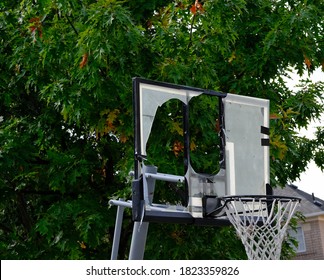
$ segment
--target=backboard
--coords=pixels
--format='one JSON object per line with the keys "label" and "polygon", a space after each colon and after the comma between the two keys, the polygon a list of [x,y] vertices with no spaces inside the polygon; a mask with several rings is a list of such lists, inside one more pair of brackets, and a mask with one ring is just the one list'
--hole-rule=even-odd
{"label": "backboard", "polygon": [[[134,221],[145,221],[168,222],[223,225],[228,223],[227,217],[219,215],[218,210],[222,204],[220,198],[232,195],[266,195],[266,185],[270,183],[269,174],[269,100],[231,94],[191,87],[153,81],[140,78],[133,78],[134,129],[135,142],[134,151],[135,167],[132,188],[132,209]],[[146,160],[149,150],[148,144],[155,118],[159,110],[170,100],[176,100],[182,104],[181,111],[182,130],[183,144],[183,174],[159,173],[159,166],[155,166],[154,159],[150,159],[150,165]],[[217,150],[219,155],[215,160],[215,167],[218,166],[217,173],[204,173],[196,170],[191,159],[191,145],[190,124],[195,123],[197,116],[191,116],[191,101],[203,94],[217,100],[217,123],[218,129],[214,132],[218,137]],[[183,202],[174,204],[170,203],[166,200],[156,203],[152,200],[156,181],[162,181],[182,185],[185,198]],[[164,133],[162,126],[159,133]]]}

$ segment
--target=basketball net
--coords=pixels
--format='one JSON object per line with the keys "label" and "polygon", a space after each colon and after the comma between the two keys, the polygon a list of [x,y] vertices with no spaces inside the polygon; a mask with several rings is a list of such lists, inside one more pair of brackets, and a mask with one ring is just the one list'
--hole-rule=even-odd
{"label": "basketball net", "polygon": [[235,228],[237,233],[241,239],[247,254],[249,260],[280,260],[282,243],[285,237],[288,225],[301,198],[276,196],[230,196],[223,198],[224,202],[224,209],[229,220]]}

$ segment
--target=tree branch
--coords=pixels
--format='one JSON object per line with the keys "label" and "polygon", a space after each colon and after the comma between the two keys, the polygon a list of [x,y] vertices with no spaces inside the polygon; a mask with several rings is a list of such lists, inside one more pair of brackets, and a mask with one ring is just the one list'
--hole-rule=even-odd
{"label": "tree branch", "polygon": [[66,15],[66,17],[68,21],[68,22],[78,37],[79,33],[78,32],[71,21],[68,15]]}

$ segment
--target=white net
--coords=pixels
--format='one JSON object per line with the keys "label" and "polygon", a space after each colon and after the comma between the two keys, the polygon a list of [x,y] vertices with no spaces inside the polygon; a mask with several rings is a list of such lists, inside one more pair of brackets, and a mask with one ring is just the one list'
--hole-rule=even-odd
{"label": "white net", "polygon": [[291,219],[300,200],[299,198],[291,197],[259,196],[232,196],[223,198],[225,203],[224,207],[227,217],[235,228],[237,233],[241,239],[247,254],[249,260],[280,260],[282,243],[285,237],[286,230]]}

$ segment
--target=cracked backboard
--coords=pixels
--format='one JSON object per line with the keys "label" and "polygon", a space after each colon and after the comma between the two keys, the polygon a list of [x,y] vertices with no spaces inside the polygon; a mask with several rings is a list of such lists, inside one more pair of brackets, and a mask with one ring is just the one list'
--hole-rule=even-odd
{"label": "cracked backboard", "polygon": [[[215,91],[159,82],[137,78],[133,78],[134,129],[135,145],[134,149],[135,163],[132,203],[133,221],[154,221],[221,225],[227,223],[227,219],[218,215],[219,198],[231,195],[266,195],[266,185],[270,183],[269,174],[269,100],[223,93]],[[176,141],[181,149],[180,168],[170,173],[159,172],[162,167],[158,165],[159,159],[150,158],[149,164],[147,159],[152,147],[149,143],[153,133],[159,133],[155,136],[166,140],[168,136],[163,126],[154,120],[161,110],[167,116],[177,120],[175,128],[182,139]],[[217,122],[215,131],[199,131],[199,125],[194,129],[200,118],[208,116],[209,110],[205,111],[199,117],[191,115],[193,106],[199,106],[201,100],[213,105],[216,110],[210,110]],[[162,187],[156,181],[168,182],[176,185],[182,194],[182,198],[170,200],[166,198],[161,201],[154,202],[153,195],[155,188]],[[209,150],[204,150],[204,144],[199,144],[200,154],[192,151],[194,135],[197,131],[204,134]],[[210,156],[211,168],[207,168],[207,173],[199,165],[199,158]],[[177,113],[167,111],[170,102],[175,102],[174,108],[178,108]]]}

